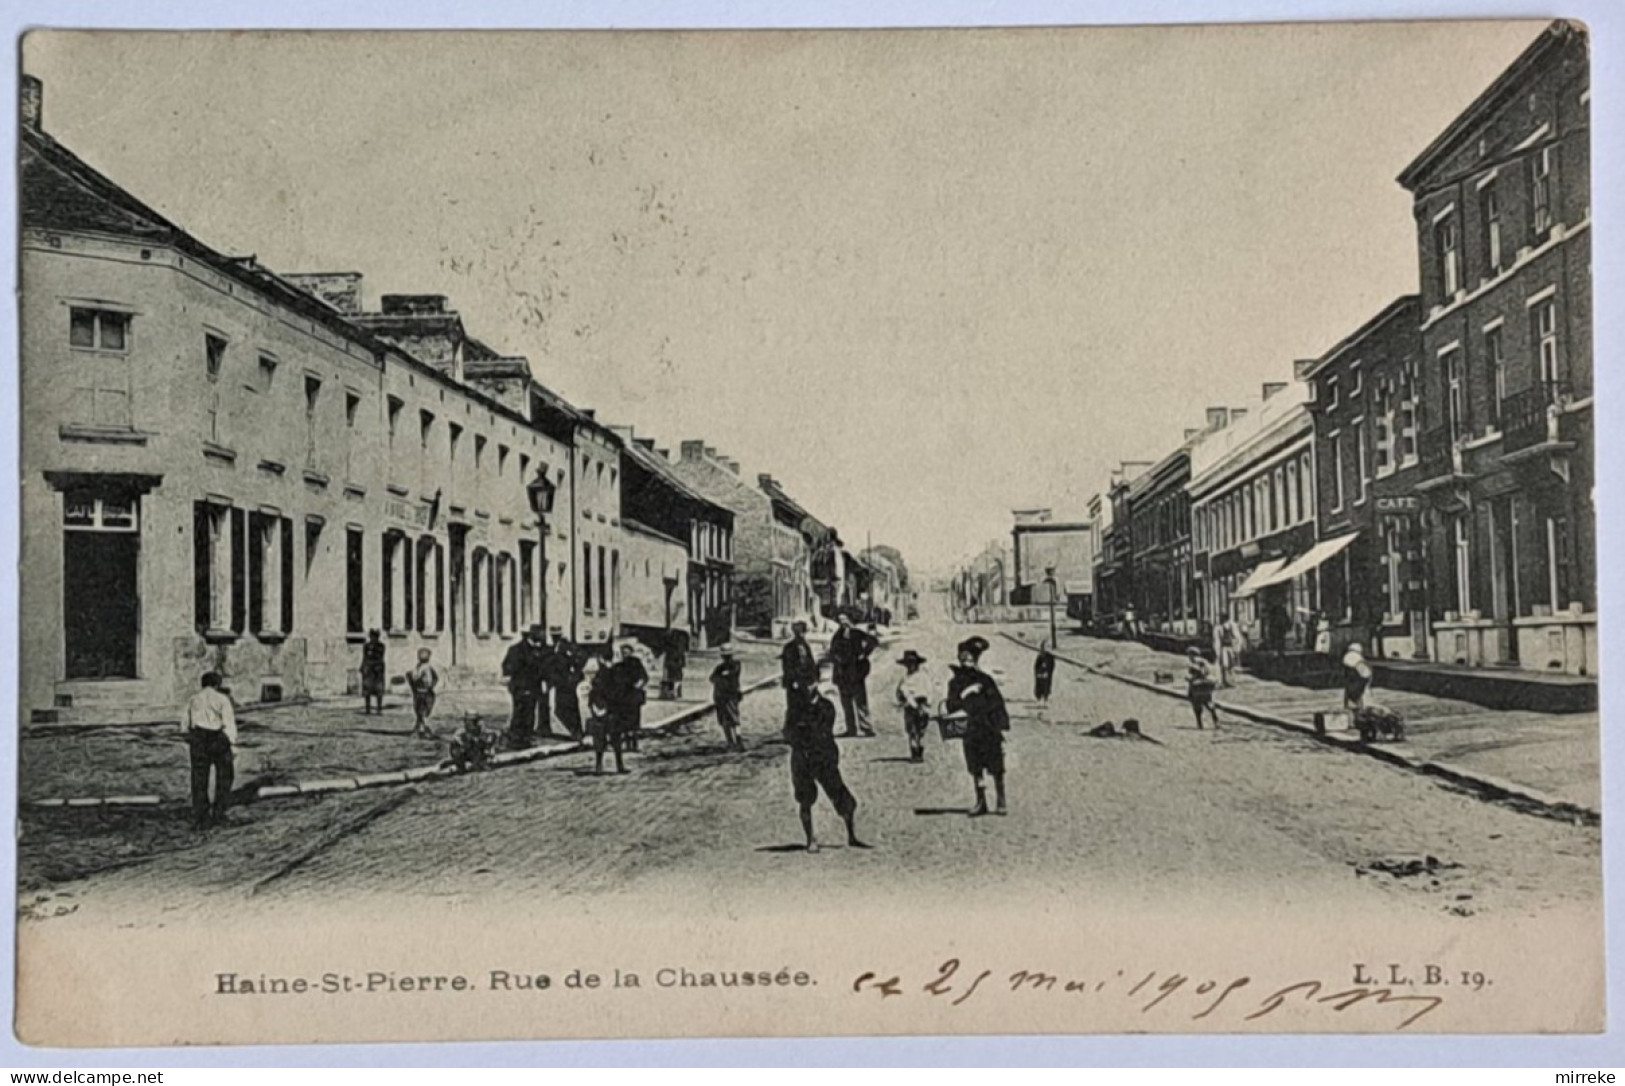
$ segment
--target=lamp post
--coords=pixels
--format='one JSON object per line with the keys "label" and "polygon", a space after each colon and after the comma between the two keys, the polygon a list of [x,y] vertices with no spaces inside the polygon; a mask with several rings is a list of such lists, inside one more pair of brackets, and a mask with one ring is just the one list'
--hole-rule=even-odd
{"label": "lamp post", "polygon": [[545,468],[539,468],[534,479],[528,483],[526,489],[531,508],[537,516],[539,539],[538,563],[540,571],[540,622],[545,633],[549,628],[548,615],[548,592],[547,583],[549,568],[547,556],[548,518],[552,514],[557,487],[547,476]]}
{"label": "lamp post", "polygon": [[1055,608],[1057,589],[1056,572],[1055,567],[1047,567],[1045,580],[1048,587],[1049,605],[1050,644],[1052,649],[1058,648]]}

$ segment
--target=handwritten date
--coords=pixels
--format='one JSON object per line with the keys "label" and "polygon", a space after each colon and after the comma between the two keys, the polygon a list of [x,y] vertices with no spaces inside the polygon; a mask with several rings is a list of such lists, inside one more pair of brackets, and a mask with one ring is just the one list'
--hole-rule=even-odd
{"label": "handwritten date", "polygon": [[1130,1002],[1143,1014],[1178,1015],[1199,1022],[1222,1011],[1249,1023],[1266,1019],[1290,1004],[1344,1012],[1358,1007],[1391,1008],[1396,1018],[1395,1031],[1408,1028],[1444,1003],[1443,995],[1410,993],[1372,982],[1341,986],[1310,978],[1281,986],[1258,982],[1250,976],[1199,977],[1173,972],[1150,971],[1142,975],[1121,970],[1101,978],[1070,978],[1044,971],[1024,969],[996,976],[993,969],[969,969],[957,957],[943,961],[932,978],[918,984],[898,974],[865,970],[852,981],[852,992],[885,1000],[917,993],[955,1007],[997,995],[1096,995]]}

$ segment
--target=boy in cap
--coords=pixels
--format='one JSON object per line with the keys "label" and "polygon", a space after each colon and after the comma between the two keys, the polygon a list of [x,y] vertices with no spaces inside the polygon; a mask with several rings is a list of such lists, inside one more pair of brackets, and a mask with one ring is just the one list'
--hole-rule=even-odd
{"label": "boy in cap", "polygon": [[781,652],[781,682],[786,694],[786,727],[806,700],[806,692],[815,687],[819,680],[820,670],[818,662],[806,640],[807,624],[801,620],[792,623],[792,637]]}
{"label": "boy in cap", "polygon": [[1213,694],[1216,685],[1208,663],[1196,646],[1190,646],[1187,650],[1187,695],[1194,712],[1198,729],[1203,729],[1203,714],[1205,710],[1212,720],[1214,727],[1218,728],[1217,712],[1213,702]]}
{"label": "boy in cap", "polygon": [[857,800],[845,784],[839,768],[840,755],[834,732],[835,706],[814,686],[798,690],[795,694],[797,701],[784,730],[784,736],[791,749],[790,766],[793,794],[798,806],[808,852],[819,852],[819,845],[815,836],[812,813],[820,787],[844,822],[849,847],[868,848],[856,835],[854,818]]}
{"label": "boy in cap", "polygon": [[720,647],[721,661],[710,673],[716,715],[725,737],[727,747],[731,750],[743,750],[743,744],[739,737],[740,720],[740,707],[742,699],[741,680],[741,666],[731,643]]}
{"label": "boy in cap", "polygon": [[905,732],[909,743],[910,762],[923,762],[924,738],[931,718],[931,691],[928,678],[922,669],[926,659],[913,649],[908,649],[896,662],[906,670],[896,688],[896,701],[902,711]]}
{"label": "boy in cap", "polygon": [[970,813],[973,818],[988,815],[983,775],[992,776],[996,794],[996,814],[1003,815],[1007,813],[1003,743],[1010,724],[1005,702],[995,680],[979,667],[979,659],[990,645],[983,637],[971,637],[958,645],[958,664],[954,667],[948,690],[947,707],[949,714],[963,716],[967,725],[963,746],[967,769],[972,777],[975,791],[975,805]]}
{"label": "boy in cap", "polygon": [[437,738],[427,722],[433,711],[439,679],[438,671],[430,663],[432,653],[430,649],[422,648],[417,653],[417,666],[407,674],[406,681],[412,693],[414,720],[413,735],[431,739]]}

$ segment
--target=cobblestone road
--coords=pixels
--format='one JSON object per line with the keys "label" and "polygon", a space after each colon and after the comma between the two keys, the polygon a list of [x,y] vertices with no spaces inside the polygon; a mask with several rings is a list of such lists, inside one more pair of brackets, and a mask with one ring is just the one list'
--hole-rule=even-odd
{"label": "cobblestone road", "polygon": [[[958,747],[932,739],[925,765],[910,764],[890,695],[899,647],[917,646],[940,678],[962,628],[942,624],[920,630],[888,650],[871,683],[881,736],[842,742],[843,770],[860,799],[859,827],[873,850],[839,848],[839,822],[825,803],[817,811],[825,852],[803,853],[779,728],[783,696],[773,689],[746,700],[747,752],[729,755],[710,720],[675,738],[646,741],[627,777],[592,777],[586,755],[398,791],[362,793],[243,812],[245,823],[164,853],[110,859],[106,872],[23,896],[24,915],[162,923],[193,911],[252,909],[378,895],[451,908],[515,897],[538,918],[634,900],[687,914],[788,911],[880,900],[905,908],[921,894],[1038,901],[1258,900],[1273,907],[1314,909],[1321,902],[1472,916],[1536,914],[1548,907],[1600,904],[1600,831],[1515,813],[1390,766],[1245,722],[1197,732],[1184,703],[1062,667],[1051,706],[1030,703],[1030,653],[996,640],[987,662],[1001,669],[1016,718],[1009,748],[1012,813],[1006,818],[968,819],[970,788]],[[1134,716],[1154,742],[1088,737],[1088,726]],[[1435,869],[1411,875],[1385,873],[1380,867],[1431,858]]]}

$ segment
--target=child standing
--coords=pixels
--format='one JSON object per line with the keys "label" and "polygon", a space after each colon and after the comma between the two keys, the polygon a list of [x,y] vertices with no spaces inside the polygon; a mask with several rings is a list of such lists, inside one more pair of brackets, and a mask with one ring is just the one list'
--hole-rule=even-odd
{"label": "child standing", "polygon": [[720,649],[722,660],[711,672],[710,679],[713,689],[713,701],[718,721],[723,731],[728,749],[737,751],[745,749],[739,736],[740,722],[740,707],[742,699],[741,680],[741,666],[731,645],[723,645]]}
{"label": "child standing", "polygon": [[911,762],[924,762],[924,738],[931,718],[931,688],[929,679],[922,669],[926,659],[914,650],[909,648],[896,662],[906,670],[896,687],[896,701],[902,710],[904,729],[908,739]]}
{"label": "child standing", "polygon": [[417,666],[405,676],[412,693],[414,718],[413,735],[432,739],[437,738],[427,722],[434,709],[439,678],[437,671],[430,662],[432,654],[431,649],[423,648],[417,652]]}
{"label": "child standing", "polygon": [[1215,681],[1208,663],[1202,656],[1199,649],[1193,646],[1187,649],[1188,666],[1187,671],[1187,694],[1194,713],[1198,730],[1203,729],[1203,710],[1208,713],[1216,730],[1219,724],[1213,700]]}

